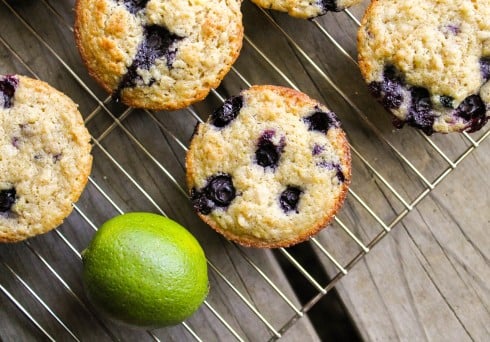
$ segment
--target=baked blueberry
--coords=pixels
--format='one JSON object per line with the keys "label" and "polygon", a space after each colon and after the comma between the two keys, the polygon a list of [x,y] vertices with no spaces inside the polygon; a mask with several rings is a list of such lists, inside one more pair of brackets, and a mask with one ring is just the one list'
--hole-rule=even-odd
{"label": "baked blueberry", "polygon": [[325,149],[325,147],[317,144],[314,144],[312,151],[312,155],[315,156],[320,155]]}
{"label": "baked blueberry", "polygon": [[217,206],[222,207],[227,207],[236,196],[236,192],[230,175],[222,174],[211,178],[207,187],[206,188],[206,193],[209,199],[211,199]]}
{"label": "baked blueberry", "polygon": [[[407,6],[406,0],[377,0],[371,2],[366,10],[358,32],[357,45],[359,68],[371,92],[395,118],[392,123],[397,127],[403,127],[405,123],[421,130],[428,135],[433,133],[472,132],[483,127],[488,118],[490,109],[488,95],[490,76],[490,57],[487,44],[489,1],[476,0],[462,12],[460,4],[454,1],[418,0],[416,5]],[[486,109],[482,110],[481,101],[476,101],[479,96],[486,105]],[[467,111],[468,107],[474,108]]]}
{"label": "baked blueberry", "polygon": [[5,212],[9,211],[16,200],[16,192],[15,188],[10,188],[12,189],[0,190],[0,212]]}
{"label": "baked blueberry", "polygon": [[243,96],[235,96],[237,97],[232,97],[226,100],[223,105],[214,111],[211,116],[211,124],[217,127],[221,128],[226,126],[237,117],[243,105]]}
{"label": "baked blueberry", "polygon": [[13,98],[15,94],[16,89],[18,85],[18,77],[10,75],[5,76],[0,76],[0,106],[6,109],[12,107],[13,103]]}
{"label": "baked blueberry", "polygon": [[409,111],[407,116],[406,121],[409,125],[422,129],[427,135],[431,135],[433,132],[433,126],[435,118],[432,112],[432,105],[429,92],[426,88],[420,87],[414,87],[410,89],[411,97],[411,103]]}
{"label": "baked blueberry", "polygon": [[275,135],[275,131],[271,130],[266,130],[261,136],[257,144],[257,149],[255,153],[255,159],[258,165],[264,167],[268,167],[275,168],[277,165],[281,154],[284,148],[285,144],[285,138],[281,137],[279,145],[275,145],[272,140]]}
{"label": "baked blueberry", "polygon": [[386,66],[382,82],[375,81],[371,82],[368,87],[373,96],[387,109],[394,109],[399,108],[403,101],[403,80],[396,72],[393,66]]}
{"label": "baked blueberry", "polygon": [[19,148],[19,144],[20,138],[16,136],[14,136],[11,140],[12,145],[16,148]]}
{"label": "baked blueberry", "polygon": [[453,35],[457,35],[461,32],[461,28],[460,25],[456,24],[450,24],[445,26],[447,32],[451,33]]}
{"label": "baked blueberry", "polygon": [[[305,240],[326,226],[340,206],[346,195],[351,176],[350,152],[348,141],[335,116],[328,108],[305,94],[289,88],[266,85],[258,85],[242,91],[238,97],[230,98],[217,114],[211,115],[205,123],[200,124],[192,138],[186,157],[186,177],[192,203],[200,218],[218,232],[228,238],[245,246],[262,247],[285,247]],[[327,169],[317,166],[323,161],[328,161]]]}
{"label": "baked blueberry", "polygon": [[150,0],[122,0],[122,2],[128,10],[130,13],[135,14],[140,11],[144,9],[149,1]]}
{"label": "baked blueberry", "polygon": [[214,202],[207,197],[205,192],[203,192],[197,191],[195,188],[191,190],[191,201],[194,209],[198,212],[202,214],[207,215],[211,213],[215,206]]}
{"label": "baked blueberry", "polygon": [[451,96],[443,95],[441,97],[440,95],[439,101],[443,107],[448,108],[453,108],[453,103],[454,99]]}
{"label": "baked blueberry", "polygon": [[455,109],[454,114],[457,116],[462,118],[469,123],[466,130],[468,133],[474,132],[480,129],[487,123],[488,119],[486,115],[486,107],[484,103],[479,95],[473,95],[468,97]]}
{"label": "baked blueberry", "polygon": [[300,199],[300,195],[302,194],[302,190],[298,187],[294,186],[289,186],[280,194],[279,201],[280,205],[282,209],[285,213],[290,213],[288,212],[294,211],[298,212],[297,209],[298,203]]}
{"label": "baked blueberry", "polygon": [[[1,125],[0,144],[2,151],[0,158],[1,179],[0,184],[0,244],[4,242],[17,242],[39,234],[45,233],[59,226],[73,210],[73,204],[78,200],[88,180],[92,163],[90,135],[84,124],[83,119],[73,100],[45,82],[19,75],[13,76],[0,76],[0,80],[9,85],[10,90],[15,90],[14,104],[7,111],[0,106],[0,119]],[[56,155],[62,151],[65,158],[57,163]],[[0,104],[3,97],[0,93]]]}
{"label": "baked blueberry", "polygon": [[341,181],[341,183],[345,182],[345,176],[340,165],[336,163],[323,161],[316,164],[319,166],[325,168],[329,170],[336,170],[336,176],[340,183]]}
{"label": "baked blueberry", "polygon": [[339,9],[337,5],[337,1],[335,0],[321,0],[320,2],[322,7],[326,10],[329,11],[339,11]]}
{"label": "baked blueberry", "polygon": [[195,209],[199,212],[206,215],[210,213],[215,207],[227,207],[233,200],[236,196],[236,191],[230,175],[226,174],[219,174],[209,178],[207,185],[200,191],[192,188],[191,195],[191,200]]}
{"label": "baked blueberry", "polygon": [[383,106],[388,109],[394,109],[399,108],[403,101],[403,88],[404,82],[403,78],[396,68],[392,65],[387,65],[384,70],[383,81],[379,85],[374,88],[379,87],[379,94],[375,95],[380,99]]}
{"label": "baked blueberry", "polygon": [[480,67],[482,75],[485,81],[486,80],[490,80],[490,57],[484,57],[480,59]]}
{"label": "baked blueberry", "polygon": [[308,116],[303,119],[307,124],[310,131],[318,131],[323,133],[327,133],[330,128],[336,128],[340,127],[340,123],[333,112],[316,111],[312,114]]}
{"label": "baked blueberry", "polygon": [[124,88],[133,87],[143,80],[136,70],[140,69],[149,70],[152,65],[154,65],[156,60],[165,56],[167,66],[170,70],[175,59],[177,51],[177,43],[184,38],[170,32],[164,27],[156,25],[144,26],[144,36],[143,40],[139,46],[138,51],[132,63],[128,68],[126,73],[123,77],[119,86],[119,91]]}
{"label": "baked blueberry", "polygon": [[178,110],[204,99],[212,89],[216,89],[237,59],[243,43],[243,26],[241,8],[242,0],[171,1],[157,0],[77,0],[75,4],[75,19],[74,28],[75,40],[83,61],[91,76],[108,92],[117,100],[131,107],[159,110]]}
{"label": "baked blueberry", "polygon": [[311,19],[325,14],[329,11],[334,12],[338,12],[348,7],[352,6],[361,2],[363,0],[311,0],[307,1],[303,0],[251,0],[257,5],[269,10],[271,9],[285,12],[294,17],[305,19]]}

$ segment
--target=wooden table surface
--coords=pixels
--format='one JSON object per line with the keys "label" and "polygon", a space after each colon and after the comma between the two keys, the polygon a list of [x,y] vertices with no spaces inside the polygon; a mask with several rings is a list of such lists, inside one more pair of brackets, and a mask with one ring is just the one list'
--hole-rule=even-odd
{"label": "wooden table surface", "polygon": [[[72,214],[58,230],[19,243],[0,246],[0,341],[40,340],[190,340],[266,340],[279,337],[292,341],[325,339],[325,330],[335,330],[336,317],[314,314],[333,296],[339,296],[358,336],[366,340],[447,341],[488,341],[490,337],[490,244],[489,179],[486,169],[490,164],[489,127],[473,134],[436,135],[428,138],[413,129],[393,130],[389,116],[368,94],[356,65],[356,21],[361,18],[368,1],[346,12],[327,15],[312,21],[294,19],[282,14],[262,11],[246,0],[243,5],[246,35],[241,56],[220,87],[204,101],[184,110],[172,112],[152,112],[127,108],[113,101],[87,74],[73,42],[73,0],[0,0],[0,74],[17,73],[40,78],[66,93],[78,103],[94,142],[94,165],[89,184]],[[205,118],[222,100],[251,84],[273,84],[295,87],[325,103],[339,115],[353,148],[353,184],[345,205],[333,223],[310,241],[290,249],[264,250],[238,247],[217,235],[196,217],[185,194],[184,162],[186,147],[196,123]],[[86,247],[98,226],[111,217],[127,211],[149,211],[165,214],[186,226],[200,241],[208,257],[211,288],[210,295],[199,311],[184,323],[171,328],[144,330],[120,326],[100,316],[86,300],[80,278],[80,252]]]}

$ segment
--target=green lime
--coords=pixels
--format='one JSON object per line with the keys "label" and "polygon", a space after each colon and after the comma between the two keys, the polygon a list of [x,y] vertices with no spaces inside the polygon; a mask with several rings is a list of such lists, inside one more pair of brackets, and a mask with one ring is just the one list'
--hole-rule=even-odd
{"label": "green lime", "polygon": [[83,262],[83,280],[88,296],[95,306],[116,320],[135,325],[151,327],[161,327],[180,323],[195,312],[205,299],[209,290],[206,258],[204,252],[196,239],[182,226],[166,217],[149,213],[128,213],[111,219],[102,225],[87,248],[82,254]]}

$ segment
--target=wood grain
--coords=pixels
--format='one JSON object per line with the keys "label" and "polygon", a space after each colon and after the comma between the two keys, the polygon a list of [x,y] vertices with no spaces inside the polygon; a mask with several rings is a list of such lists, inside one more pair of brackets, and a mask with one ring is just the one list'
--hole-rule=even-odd
{"label": "wood grain", "polygon": [[[487,168],[490,163],[488,138],[431,192],[429,187],[452,167],[435,148],[433,143],[454,163],[473,143],[462,135],[434,136],[429,141],[413,129],[393,130],[389,116],[369,95],[356,66],[356,23],[345,12],[326,15],[313,21],[299,20],[280,13],[264,12],[247,1],[242,4],[246,37],[242,52],[232,71],[217,90],[221,97],[227,97],[252,84],[272,84],[296,87],[323,102],[338,114],[353,148],[353,177],[352,190],[337,220],[299,251],[313,251],[308,259],[302,259],[294,250],[276,251],[245,249],[229,243],[203,224],[193,212],[185,195],[184,168],[185,148],[199,119],[205,119],[221,101],[214,93],[204,101],[184,110],[154,113],[126,108],[115,102],[89,77],[74,45],[71,27],[73,20],[73,0],[13,0],[0,3],[0,73],[18,73],[41,78],[67,94],[77,102],[94,139],[94,167],[90,182],[72,214],[58,230],[20,244],[0,246],[0,340],[43,340],[47,337],[19,309],[7,294],[11,294],[54,339],[73,340],[70,332],[82,340],[194,340],[184,325],[149,332],[117,325],[98,314],[86,300],[80,278],[81,266],[79,254],[88,244],[97,227],[110,217],[126,211],[150,211],[165,214],[186,226],[202,243],[210,263],[211,290],[207,303],[185,323],[203,340],[233,340],[236,333],[244,340],[267,340],[286,325],[284,341],[320,340],[307,314],[296,321],[303,304],[299,302],[289,282],[292,277],[301,277],[312,295],[306,309],[322,300],[322,288],[330,284],[324,273],[334,279],[349,271],[335,286],[361,336],[367,340],[487,340],[489,335],[489,239],[487,234],[490,223]],[[390,228],[394,229],[363,258],[356,259],[367,245]],[[361,5],[350,10],[359,20],[369,1],[364,1]],[[349,237],[344,228],[355,234],[363,246]],[[324,34],[323,29],[342,47],[343,52]],[[29,288],[52,310],[50,314]],[[297,266],[287,253],[298,260],[308,260]],[[277,257],[290,266],[282,270]],[[472,136],[477,139],[485,133],[480,131]],[[352,260],[360,260],[351,270]]]}

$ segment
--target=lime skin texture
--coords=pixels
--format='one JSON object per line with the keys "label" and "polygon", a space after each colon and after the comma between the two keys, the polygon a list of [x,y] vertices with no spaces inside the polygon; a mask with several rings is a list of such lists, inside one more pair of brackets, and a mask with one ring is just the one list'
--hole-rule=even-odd
{"label": "lime skin texture", "polygon": [[198,241],[183,227],[171,219],[152,213],[135,212],[114,217],[103,224],[97,232],[86,250],[82,253],[83,265],[83,281],[88,297],[96,307],[113,319],[132,325],[147,327],[162,327],[178,324],[193,314],[203,302],[208,294],[209,288],[206,257]]}

